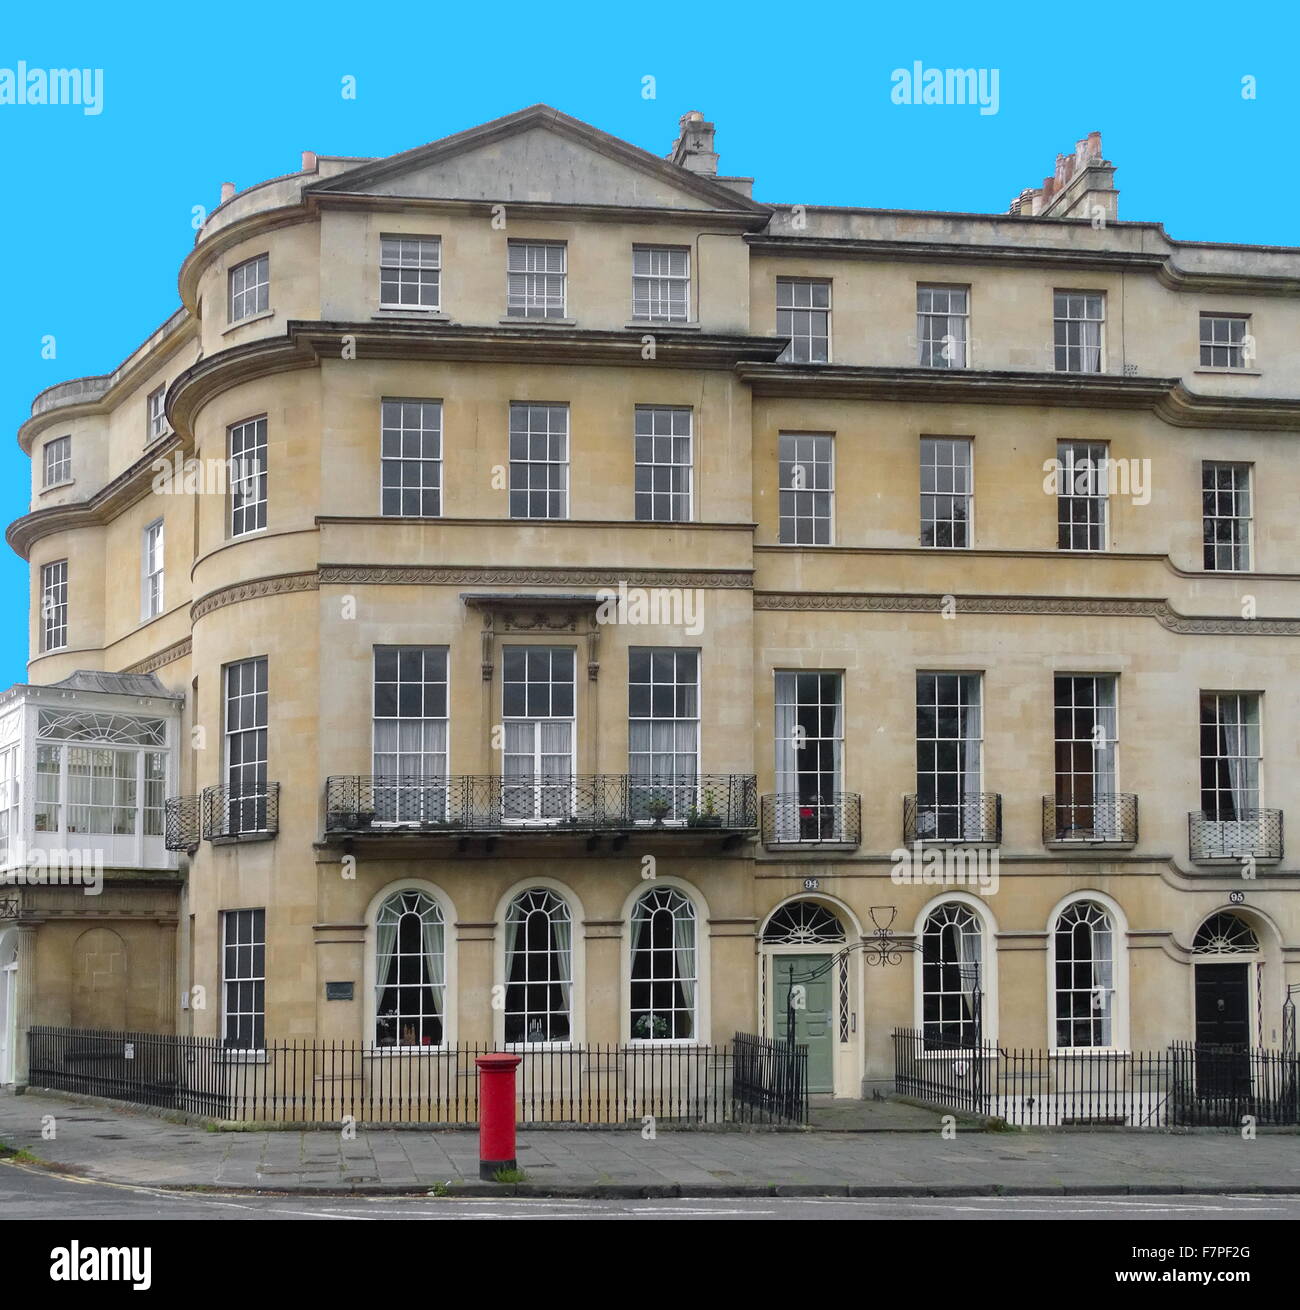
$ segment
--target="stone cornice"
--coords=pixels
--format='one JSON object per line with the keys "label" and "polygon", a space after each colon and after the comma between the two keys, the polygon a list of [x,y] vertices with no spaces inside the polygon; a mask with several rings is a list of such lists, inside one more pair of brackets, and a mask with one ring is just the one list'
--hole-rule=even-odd
{"label": "stone cornice", "polygon": [[1204,294],[1226,294],[1294,297],[1300,294],[1300,277],[1220,271],[1192,271],[1179,267],[1169,255],[1153,252],[1010,244],[858,238],[801,237],[773,233],[756,233],[745,238],[754,256],[768,256],[1013,266],[1055,267],[1070,271],[1147,272],[1171,290]]}
{"label": "stone cornice", "polygon": [[630,586],[749,590],[752,585],[752,571],[748,569],[720,570],[646,569],[623,570],[615,566],[596,568],[469,566],[352,565],[322,564],[319,569],[320,585],[386,584],[409,585],[450,585],[583,586],[616,587],[620,581]]}
{"label": "stone cornice", "polygon": [[142,457],[86,500],[33,511],[13,521],[6,530],[6,541],[21,558],[28,559],[31,547],[42,538],[61,531],[107,524],[151,490],[155,463],[187,445],[180,433],[174,431],[148,449]]}
{"label": "stone cornice", "polygon": [[809,364],[797,365],[746,361],[737,366],[737,375],[751,386],[754,396],[980,404],[1001,404],[1148,411],[1174,427],[1293,430],[1300,427],[1300,398],[1211,396],[1189,391],[1180,378],[1130,377],[1022,371],[997,371]]}
{"label": "stone cornice", "polygon": [[957,613],[1027,616],[1128,617],[1152,618],[1169,631],[1186,635],[1300,636],[1300,619],[1267,618],[1249,619],[1221,616],[1196,617],[1179,614],[1162,598],[1092,598],[1051,596],[927,595],[900,593],[754,592],[754,610],[902,613],[941,613],[948,598]]}
{"label": "stone cornice", "polygon": [[144,659],[128,666],[122,671],[128,673],[147,673],[189,656],[192,651],[192,639],[187,637]]}
{"label": "stone cornice", "polygon": [[191,608],[191,621],[195,622],[211,612],[242,601],[300,592],[318,590],[318,577],[315,571],[270,576],[246,581],[214,590],[195,601]]}

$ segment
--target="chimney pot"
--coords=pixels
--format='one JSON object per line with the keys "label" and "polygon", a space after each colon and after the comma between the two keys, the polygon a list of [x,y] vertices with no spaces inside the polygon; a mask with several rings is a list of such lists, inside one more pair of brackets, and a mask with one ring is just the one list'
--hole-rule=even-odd
{"label": "chimney pot", "polygon": [[301,157],[301,172],[315,172],[317,169],[318,162],[316,153],[312,151],[303,151]]}
{"label": "chimney pot", "polygon": [[223,182],[221,188],[221,203],[225,203],[234,197],[236,193],[236,188],[234,183],[230,182]]}

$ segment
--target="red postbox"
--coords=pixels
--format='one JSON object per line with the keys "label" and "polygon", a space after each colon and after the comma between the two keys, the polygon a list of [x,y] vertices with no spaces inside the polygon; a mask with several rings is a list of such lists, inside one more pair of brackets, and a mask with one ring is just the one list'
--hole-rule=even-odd
{"label": "red postbox", "polygon": [[497,1171],[517,1169],[515,1103],[516,1070],[522,1061],[520,1055],[492,1054],[476,1057],[476,1064],[479,1070],[480,1179],[492,1182]]}

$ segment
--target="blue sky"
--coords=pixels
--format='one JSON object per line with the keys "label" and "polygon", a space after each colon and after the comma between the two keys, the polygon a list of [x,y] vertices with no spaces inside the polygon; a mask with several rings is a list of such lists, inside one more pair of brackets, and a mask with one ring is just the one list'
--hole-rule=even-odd
{"label": "blue sky", "polygon": [[[0,209],[6,312],[0,316],[0,419],[10,436],[0,443],[0,510],[6,523],[27,510],[28,466],[13,437],[38,390],[69,378],[109,371],[178,305],[176,271],[193,240],[192,207],[215,207],[223,180],[243,186],[298,168],[300,152],[389,155],[541,100],[661,155],[670,148],[680,113],[696,108],[717,123],[722,172],[755,176],[758,200],[995,212],[1051,171],[1055,155],[1094,129],[1117,167],[1121,218],[1160,220],[1175,239],[1300,245],[1300,187],[1286,147],[1300,117],[1300,78],[1294,75],[1300,12],[1288,3],[1145,5],[1130,4],[878,6],[870,3],[658,5],[367,5],[320,3],[291,10],[236,1],[200,8],[144,3],[10,7],[0,27],[0,67],[103,69],[103,109],[0,104],[0,152],[7,180]],[[891,71],[922,65],[999,70],[999,111],[891,103]],[[25,677],[27,567],[5,547],[0,559],[0,688]],[[56,358],[40,357],[45,335],[56,337]],[[344,76],[356,78],[356,99],[340,95]],[[1242,78],[1255,78],[1255,99],[1242,98]],[[653,100],[642,96],[645,77],[655,78]]]}

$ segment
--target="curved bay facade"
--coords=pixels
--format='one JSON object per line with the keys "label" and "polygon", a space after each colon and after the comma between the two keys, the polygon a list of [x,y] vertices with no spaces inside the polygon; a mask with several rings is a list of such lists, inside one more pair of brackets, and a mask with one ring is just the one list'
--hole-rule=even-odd
{"label": "curved bay facade", "polygon": [[1300,251],[1175,243],[1157,224],[1119,222],[1100,142],[1083,141],[1048,189],[996,216],[757,204],[748,179],[718,177],[710,124],[691,116],[666,161],[541,106],[386,160],[304,157],[302,171],[223,197],[179,272],[183,307],[113,373],[42,392],[19,436],[33,463],[32,511],[8,530],[32,571],[30,683],[6,694],[8,831],[13,850],[86,844],[102,854],[103,894],[30,884],[7,890],[12,922],[0,924],[8,1032],[3,1082],[24,1076],[22,1035],[32,1023],[188,1032],[255,1047],[270,1038],[344,1038],[391,1044],[726,1041],[735,1031],[784,1034],[792,979],[815,1091],[852,1096],[892,1075],[892,1031],[917,1028],[936,1049],[964,1040],[978,989],[983,1035],[1008,1046],[1137,1051],[1181,1040],[1277,1045],[1288,981],[1300,981],[1299,882],[1284,827],[1300,801],[1298,644]]}

